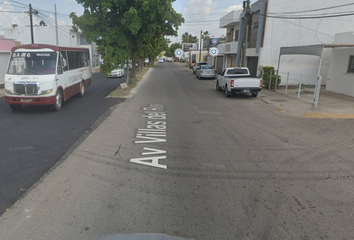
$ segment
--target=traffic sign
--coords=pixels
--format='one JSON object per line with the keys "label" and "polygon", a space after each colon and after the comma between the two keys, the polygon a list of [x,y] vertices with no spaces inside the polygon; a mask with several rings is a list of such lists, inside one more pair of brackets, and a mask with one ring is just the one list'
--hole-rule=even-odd
{"label": "traffic sign", "polygon": [[214,57],[216,57],[217,56],[219,52],[217,48],[213,47],[215,48],[210,48],[209,50],[209,54]]}
{"label": "traffic sign", "polygon": [[183,50],[181,49],[176,49],[174,53],[176,58],[180,58],[183,54]]}

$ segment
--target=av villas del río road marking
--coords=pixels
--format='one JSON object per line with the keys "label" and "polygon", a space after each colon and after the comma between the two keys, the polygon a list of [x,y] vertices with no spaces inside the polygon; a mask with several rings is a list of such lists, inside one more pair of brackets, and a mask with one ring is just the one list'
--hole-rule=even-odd
{"label": "av villas del r\u00edo road marking", "polygon": [[[145,118],[149,121],[146,122],[146,127],[142,129],[138,129],[138,131],[136,135],[136,139],[135,143],[140,144],[158,143],[162,143],[166,142],[166,133],[167,127],[166,118],[166,114],[164,111],[164,106],[160,104],[152,104],[147,107],[143,107],[143,114],[141,117]],[[130,162],[134,163],[158,168],[167,169],[167,165],[160,164],[159,160],[166,159],[167,151],[153,148],[149,147],[143,147],[144,152],[140,155],[146,156],[148,157],[134,158],[130,159]]]}

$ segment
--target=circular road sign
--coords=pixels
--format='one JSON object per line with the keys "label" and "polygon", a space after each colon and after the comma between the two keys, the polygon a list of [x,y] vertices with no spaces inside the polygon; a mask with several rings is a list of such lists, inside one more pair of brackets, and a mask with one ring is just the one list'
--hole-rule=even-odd
{"label": "circular road sign", "polygon": [[178,58],[180,58],[183,54],[183,50],[181,49],[176,49],[174,53],[175,53],[175,57]]}
{"label": "circular road sign", "polygon": [[216,57],[217,56],[219,52],[217,48],[210,48],[209,53],[211,56]]}

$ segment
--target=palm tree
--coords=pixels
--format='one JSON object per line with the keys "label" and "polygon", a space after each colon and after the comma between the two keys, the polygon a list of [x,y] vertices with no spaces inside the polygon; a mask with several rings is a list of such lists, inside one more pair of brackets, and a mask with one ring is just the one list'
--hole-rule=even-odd
{"label": "palm tree", "polygon": [[198,42],[197,36],[193,36],[187,32],[185,32],[182,36],[182,43],[194,43]]}

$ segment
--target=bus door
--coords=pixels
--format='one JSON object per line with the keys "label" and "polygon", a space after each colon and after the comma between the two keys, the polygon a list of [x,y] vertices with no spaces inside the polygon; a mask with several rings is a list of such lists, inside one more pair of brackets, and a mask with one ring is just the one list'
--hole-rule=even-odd
{"label": "bus door", "polygon": [[61,86],[64,88],[65,88],[67,84],[65,81],[64,73],[67,71],[68,71],[67,56],[67,52],[65,51],[61,51],[58,55],[58,63],[56,79],[56,87]]}

